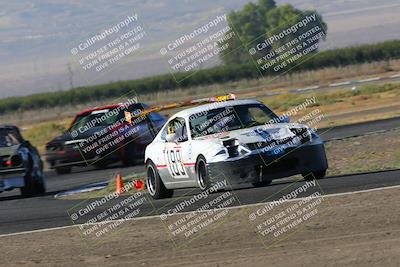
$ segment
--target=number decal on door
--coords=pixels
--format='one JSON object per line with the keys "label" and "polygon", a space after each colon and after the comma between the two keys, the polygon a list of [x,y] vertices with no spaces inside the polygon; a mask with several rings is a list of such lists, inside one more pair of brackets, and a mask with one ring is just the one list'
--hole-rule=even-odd
{"label": "number decal on door", "polygon": [[171,175],[172,176],[176,178],[187,178],[188,176],[186,171],[184,167],[184,164],[182,160],[182,153],[181,148],[176,147],[176,148],[167,149],[165,155],[168,168],[169,171]]}

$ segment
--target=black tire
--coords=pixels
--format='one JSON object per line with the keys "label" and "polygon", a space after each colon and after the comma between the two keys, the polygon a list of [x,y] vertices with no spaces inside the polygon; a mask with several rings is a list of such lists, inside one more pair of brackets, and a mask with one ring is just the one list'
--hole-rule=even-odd
{"label": "black tire", "polygon": [[326,170],[321,170],[323,171],[316,171],[308,173],[302,174],[302,175],[304,179],[304,180],[309,181],[314,180],[314,178],[318,180],[321,179],[323,179],[326,175]]}
{"label": "black tire", "polygon": [[67,174],[71,173],[72,169],[72,167],[70,166],[65,166],[63,167],[56,167],[55,170],[58,175]]}
{"label": "black tire", "polygon": [[42,182],[36,182],[35,185],[35,190],[36,190],[35,194],[37,194],[41,195],[46,193],[46,188],[44,182],[45,181],[40,181]]}
{"label": "black tire", "polygon": [[29,165],[29,170],[25,176],[24,178],[24,182],[25,186],[22,188],[20,188],[21,195],[24,197],[31,197],[40,194],[44,194],[46,191],[46,189],[44,181],[42,169],[40,169],[40,171],[36,173],[34,173],[32,161]]}
{"label": "black tire", "polygon": [[272,180],[266,180],[264,181],[258,182],[254,182],[251,184],[255,187],[264,187],[270,185],[272,182]]}
{"label": "black tire", "polygon": [[210,188],[211,186],[210,176],[209,173],[206,160],[204,156],[200,155],[197,160],[196,165],[196,169],[195,167],[197,177],[197,181],[199,188],[203,191],[204,191]]}
{"label": "black tire", "polygon": [[43,175],[43,166],[41,162],[40,170],[37,174],[37,175],[36,179],[34,183],[35,183],[35,193],[41,195],[46,193],[46,188],[45,181]]}
{"label": "black tire", "polygon": [[146,186],[149,193],[152,198],[155,199],[171,198],[173,195],[174,190],[172,189],[167,189],[163,183],[160,177],[156,167],[153,162],[149,161],[146,166],[147,173]]}
{"label": "black tire", "polygon": [[24,187],[20,188],[20,192],[23,197],[30,197],[34,196],[36,192],[35,188],[35,184],[32,177],[30,173],[26,175],[25,174],[24,181]]}
{"label": "black tire", "polygon": [[133,143],[132,142],[127,144],[126,144],[123,149],[124,149],[122,158],[121,160],[124,166],[128,167],[129,166],[134,166],[136,162],[136,156],[135,147]]}

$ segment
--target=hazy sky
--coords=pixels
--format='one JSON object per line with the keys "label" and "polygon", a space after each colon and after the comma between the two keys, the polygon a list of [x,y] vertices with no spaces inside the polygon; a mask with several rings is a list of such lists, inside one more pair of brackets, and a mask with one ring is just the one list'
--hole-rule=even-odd
{"label": "hazy sky", "polygon": [[[193,30],[216,16],[241,7],[248,0],[201,0],[138,0],[134,1],[120,0],[113,1],[99,0],[22,0],[12,1],[0,0],[2,8],[0,12],[0,83],[0,97],[31,94],[36,92],[62,90],[68,89],[72,80],[74,86],[96,84],[111,81],[130,79],[162,73],[168,73],[169,69],[159,52],[161,48],[179,36]],[[322,14],[329,27],[326,47],[342,47],[355,44],[370,43],[392,39],[400,39],[400,2],[392,0],[375,1],[369,0],[279,0],[277,4],[290,3],[301,9],[314,8]],[[76,57],[71,54],[71,49],[94,34],[124,19],[127,15],[137,13],[140,21],[147,28],[140,52],[121,61],[107,73],[100,75],[83,71]]]}

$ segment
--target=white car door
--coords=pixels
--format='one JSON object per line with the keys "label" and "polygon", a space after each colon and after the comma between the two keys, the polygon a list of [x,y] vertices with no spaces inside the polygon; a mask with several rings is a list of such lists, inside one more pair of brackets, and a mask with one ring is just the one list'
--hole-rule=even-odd
{"label": "white car door", "polygon": [[174,140],[170,140],[165,142],[164,148],[163,152],[164,160],[168,173],[164,172],[168,176],[168,180],[172,182],[176,182],[185,181],[189,179],[189,167],[193,164],[187,160],[189,160],[188,155],[190,147],[190,142],[188,139],[188,135],[186,123],[183,118],[176,118],[168,123],[168,134],[175,134]]}

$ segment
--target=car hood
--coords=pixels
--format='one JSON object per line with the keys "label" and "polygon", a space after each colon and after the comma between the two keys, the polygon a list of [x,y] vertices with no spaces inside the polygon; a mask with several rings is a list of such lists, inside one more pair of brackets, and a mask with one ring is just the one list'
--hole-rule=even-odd
{"label": "car hood", "polygon": [[5,147],[0,147],[0,156],[8,156],[13,155],[17,153],[20,147],[20,145],[15,145],[17,146]]}
{"label": "car hood", "polygon": [[50,143],[63,143],[67,141],[79,141],[84,140],[95,134],[95,133],[100,131],[104,129],[105,127],[101,126],[103,127],[93,127],[89,129],[83,133],[77,132],[77,136],[75,137],[73,137],[70,131],[67,131],[65,132],[61,135],[51,140]]}
{"label": "car hood", "polygon": [[299,124],[289,123],[280,123],[278,124],[264,125],[256,126],[249,128],[234,130],[235,131],[224,132],[218,135],[209,135],[202,137],[196,139],[199,140],[204,140],[213,141],[219,143],[224,140],[233,138],[244,144],[262,142],[268,139],[271,140],[280,140],[297,136],[289,129],[298,128],[307,128],[307,126]]}

